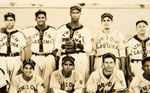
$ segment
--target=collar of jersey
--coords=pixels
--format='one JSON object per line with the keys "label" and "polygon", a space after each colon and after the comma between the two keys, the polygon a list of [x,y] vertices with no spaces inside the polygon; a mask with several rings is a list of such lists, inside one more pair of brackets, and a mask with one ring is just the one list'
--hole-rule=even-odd
{"label": "collar of jersey", "polygon": [[66,27],[70,30],[75,31],[83,28],[83,25],[78,26],[80,27],[73,28],[68,24],[70,23],[66,24]]}
{"label": "collar of jersey", "polygon": [[139,39],[137,35],[135,35],[134,38],[140,42],[144,41],[142,42],[146,43],[149,39],[149,37],[144,40],[141,40],[140,37]]}

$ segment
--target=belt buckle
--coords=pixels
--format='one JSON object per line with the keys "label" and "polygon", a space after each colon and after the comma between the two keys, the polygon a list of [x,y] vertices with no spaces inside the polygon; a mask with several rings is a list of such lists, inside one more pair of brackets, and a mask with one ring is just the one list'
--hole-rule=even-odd
{"label": "belt buckle", "polygon": [[13,57],[14,57],[15,54],[14,53],[10,53],[10,56]]}

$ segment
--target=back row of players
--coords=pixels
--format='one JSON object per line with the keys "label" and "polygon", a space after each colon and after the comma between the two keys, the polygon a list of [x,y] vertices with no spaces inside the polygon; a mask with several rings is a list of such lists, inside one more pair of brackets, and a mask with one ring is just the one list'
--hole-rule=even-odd
{"label": "back row of players", "polygon": [[[37,24],[35,27],[30,27],[23,30],[19,30],[14,28],[15,20],[15,14],[9,12],[3,16],[4,18],[6,26],[1,28],[0,39],[0,58],[1,62],[0,67],[3,73],[9,82],[15,82],[15,78],[18,73],[19,69],[22,68],[22,71],[27,74],[31,73],[23,70],[27,69],[29,70],[34,69],[34,73],[35,73],[43,79],[36,79],[39,81],[43,80],[44,83],[38,83],[47,91],[52,91],[57,93],[61,93],[61,89],[66,91],[62,91],[62,93],[66,93],[67,92],[72,93],[73,88],[69,88],[70,86],[76,89],[80,87],[79,85],[85,85],[87,82],[87,92],[94,93],[97,91],[99,93],[117,91],[126,91],[126,85],[130,84],[133,77],[139,79],[139,82],[146,82],[131,86],[131,90],[133,90],[133,93],[140,93],[136,91],[148,91],[145,93],[148,93],[149,85],[150,63],[149,53],[150,49],[150,42],[149,37],[145,34],[148,30],[148,23],[144,20],[140,20],[136,22],[136,28],[137,34],[128,40],[127,42],[122,34],[112,28],[113,18],[112,14],[108,13],[101,14],[101,23],[102,27],[98,34],[92,38],[90,31],[81,24],[80,24],[79,20],[82,10],[80,6],[71,6],[70,9],[71,22],[70,22],[59,27],[57,30],[53,27],[46,24],[47,16],[45,11],[40,10],[35,13],[35,17]],[[16,86],[16,92],[11,92],[9,93],[34,93],[33,90],[38,91],[36,86],[32,85],[31,81],[33,82],[32,78],[25,78],[23,74],[22,78],[25,81],[20,84],[20,82],[16,83],[10,83],[10,91],[12,86],[13,86]],[[57,67],[59,62],[59,69],[68,69],[73,65],[74,69],[81,74],[81,78],[76,83],[78,75],[73,75],[68,73],[74,73],[70,70],[60,71],[60,76],[57,74],[52,74],[52,72],[56,70],[56,65]],[[32,54],[31,59],[23,60],[27,58],[25,48],[30,45],[25,41],[31,40],[31,50]],[[58,77],[60,77],[59,84],[55,84],[49,82],[55,82]],[[93,72],[90,77],[89,71],[91,72],[94,70],[101,72]],[[119,71],[119,75],[115,69],[119,70],[120,68],[123,72],[123,73]],[[142,79],[137,78],[138,74],[141,74]],[[127,79],[124,85],[124,74]],[[31,68],[26,67],[26,63],[27,64],[31,65]],[[2,87],[6,84],[0,83],[0,87]],[[120,86],[114,83],[119,81]],[[29,86],[26,82],[30,81]],[[60,78],[61,75],[65,79]],[[61,59],[55,59],[59,57]],[[119,87],[113,87],[117,85]],[[76,93],[80,93],[79,90]],[[113,66],[115,62],[115,67]],[[74,85],[77,83],[77,86]],[[132,82],[138,81],[136,80]],[[145,60],[142,59],[145,58]]]}

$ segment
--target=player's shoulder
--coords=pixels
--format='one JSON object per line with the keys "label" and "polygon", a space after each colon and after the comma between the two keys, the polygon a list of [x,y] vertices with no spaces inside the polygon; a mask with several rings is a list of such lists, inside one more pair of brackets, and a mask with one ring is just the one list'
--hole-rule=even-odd
{"label": "player's shoulder", "polygon": [[51,29],[56,30],[56,28],[54,26],[48,25],[48,28]]}
{"label": "player's shoulder", "polygon": [[124,74],[122,70],[116,69],[115,72],[115,76],[118,78],[120,78],[124,77]]}
{"label": "player's shoulder", "polygon": [[132,42],[136,40],[137,39],[135,39],[137,35],[135,35],[131,37],[126,41],[128,42]]}
{"label": "player's shoulder", "polygon": [[35,81],[40,81],[40,82],[44,80],[38,75],[36,74],[35,73],[33,79],[34,77]]}
{"label": "player's shoulder", "polygon": [[81,75],[77,70],[72,70],[72,72],[73,76],[78,77],[82,76]]}
{"label": "player's shoulder", "polygon": [[57,30],[61,29],[65,29],[67,24],[63,24],[57,28]]}
{"label": "player's shoulder", "polygon": [[90,76],[96,78],[100,78],[101,70],[102,69],[94,71],[93,71]]}
{"label": "player's shoulder", "polygon": [[52,76],[55,77],[59,77],[61,73],[61,70],[57,70],[53,72],[52,71]]}

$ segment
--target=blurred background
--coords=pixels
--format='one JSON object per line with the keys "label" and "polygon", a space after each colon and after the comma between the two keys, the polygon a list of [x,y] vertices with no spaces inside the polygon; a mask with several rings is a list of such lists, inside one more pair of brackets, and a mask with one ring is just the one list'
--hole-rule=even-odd
{"label": "blurred background", "polygon": [[[100,29],[100,17],[104,12],[108,12],[112,14],[114,17],[114,23],[113,25],[115,30],[122,32],[127,39],[131,37],[132,35],[136,34],[135,25],[136,21],[139,20],[143,19],[148,21],[149,24],[150,22],[150,0],[0,0],[0,26],[4,26],[4,14],[8,12],[12,12],[16,14],[16,27],[20,28],[22,29],[27,27],[36,25],[34,13],[40,9],[45,10],[47,13],[48,21],[47,19],[47,24],[51,25],[57,28],[63,24],[64,24],[70,21],[69,10],[70,6],[79,4],[83,6],[82,14],[80,20],[81,23],[85,26],[91,31],[92,35],[97,34]],[[150,32],[147,33],[150,34]]]}

